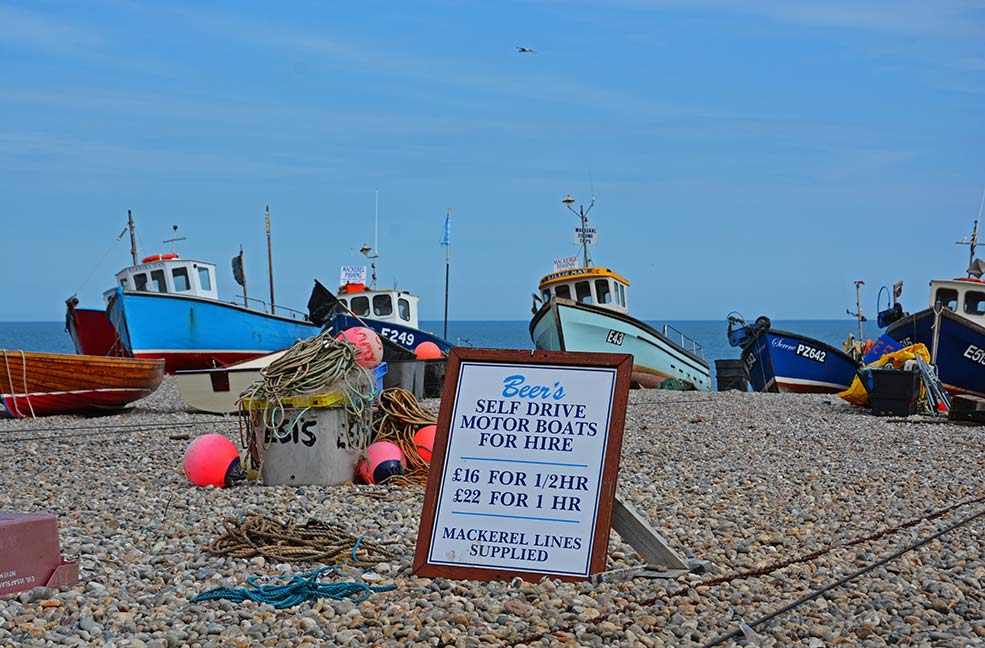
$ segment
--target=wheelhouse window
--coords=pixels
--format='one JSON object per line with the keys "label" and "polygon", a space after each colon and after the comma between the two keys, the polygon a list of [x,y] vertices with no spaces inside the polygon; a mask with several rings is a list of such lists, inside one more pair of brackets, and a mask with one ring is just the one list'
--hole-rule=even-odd
{"label": "wheelhouse window", "polygon": [[551,295],[550,290],[546,289],[542,291],[542,298],[543,302],[547,302],[550,299]]}
{"label": "wheelhouse window", "polygon": [[405,321],[410,321],[410,305],[408,300],[401,297],[398,301],[398,314],[400,318]]}
{"label": "wheelhouse window", "polygon": [[187,268],[181,267],[172,269],[172,274],[174,289],[177,292],[185,292],[191,289]]}
{"label": "wheelhouse window", "polygon": [[390,316],[393,312],[393,308],[391,296],[386,294],[381,295],[375,295],[372,300],[373,306],[373,311],[375,316]]}
{"label": "wheelhouse window", "polygon": [[133,274],[135,290],[140,291],[147,291],[147,275],[144,273]]}
{"label": "wheelhouse window", "polygon": [[621,305],[625,307],[627,306],[625,291],[625,286],[621,284],[617,284],[618,292],[621,299]]}
{"label": "wheelhouse window", "polygon": [[606,279],[595,279],[596,299],[598,304],[607,304],[612,303],[612,294],[610,291],[609,281]]}
{"label": "wheelhouse window", "polygon": [[209,269],[204,267],[199,267],[198,270],[199,283],[202,290],[207,291],[211,291],[211,279]]}
{"label": "wheelhouse window", "polygon": [[369,315],[369,298],[365,296],[353,297],[351,303],[351,309],[354,314],[360,316],[365,316]]}
{"label": "wheelhouse window", "polygon": [[985,315],[985,292],[975,291],[970,290],[965,294],[964,305],[964,313],[972,315]]}
{"label": "wheelhouse window", "polygon": [[944,307],[953,312],[957,310],[957,303],[958,295],[957,290],[948,288],[940,288],[936,291],[935,302],[941,303]]}
{"label": "wheelhouse window", "polygon": [[571,299],[570,286],[566,284],[560,284],[555,289],[555,293],[557,297],[567,299]]}
{"label": "wheelhouse window", "polygon": [[127,279],[128,278],[124,278],[120,280],[120,286],[125,290],[129,288],[129,283]]}
{"label": "wheelhouse window", "polygon": [[592,303],[591,287],[589,281],[580,281],[575,284],[576,298],[579,303]]}
{"label": "wheelhouse window", "polygon": [[614,289],[615,303],[619,306],[625,306],[622,292],[621,291],[622,285],[615,281],[614,285]]}
{"label": "wheelhouse window", "polygon": [[163,270],[155,270],[151,272],[151,278],[152,290],[161,293],[167,293],[167,287]]}

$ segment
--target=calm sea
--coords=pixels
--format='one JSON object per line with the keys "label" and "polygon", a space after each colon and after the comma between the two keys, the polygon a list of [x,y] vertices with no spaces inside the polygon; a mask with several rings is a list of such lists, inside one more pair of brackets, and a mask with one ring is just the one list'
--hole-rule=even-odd
{"label": "calm sea", "polygon": [[[464,346],[499,348],[530,349],[532,345],[528,331],[528,321],[451,321],[448,326],[448,341]],[[74,349],[63,322],[0,322],[0,348],[59,353],[74,353]],[[726,339],[726,322],[717,320],[668,321],[667,323],[704,345],[705,358],[709,360],[739,358],[738,349],[729,346]],[[778,320],[773,322],[775,328],[796,332],[828,343],[838,348],[849,333],[858,329],[854,320]],[[421,328],[441,335],[443,326],[441,321],[424,321]],[[876,338],[879,332],[874,322],[865,322],[865,337]],[[661,331],[664,322],[650,321],[651,326]]]}

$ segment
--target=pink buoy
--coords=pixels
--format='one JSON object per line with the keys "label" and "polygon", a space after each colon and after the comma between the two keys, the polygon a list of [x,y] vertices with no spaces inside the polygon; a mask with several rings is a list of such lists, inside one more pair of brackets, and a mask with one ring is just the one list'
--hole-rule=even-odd
{"label": "pink buoy", "polygon": [[365,456],[359,460],[358,470],[364,481],[369,484],[378,484],[393,476],[402,474],[406,468],[406,460],[399,446],[389,441],[379,441],[369,445],[366,449]]}
{"label": "pink buoy", "polygon": [[373,369],[381,363],[383,358],[383,346],[379,336],[373,329],[366,327],[351,327],[338,335],[335,339],[347,341],[356,347],[355,357],[358,364],[368,369]]}
{"label": "pink buoy", "polygon": [[418,345],[415,350],[415,355],[417,359],[421,360],[438,359],[443,357],[440,349],[437,344],[426,340]]}
{"label": "pink buoy", "polygon": [[429,425],[420,428],[414,435],[414,441],[417,452],[422,460],[430,464],[432,457],[435,433],[436,433],[436,425]]}
{"label": "pink buoy", "polygon": [[195,439],[190,443],[184,454],[183,465],[185,473],[191,482],[199,486],[213,486],[219,488],[227,486],[227,475],[235,462],[238,466],[239,454],[233,442],[220,434],[206,434]]}

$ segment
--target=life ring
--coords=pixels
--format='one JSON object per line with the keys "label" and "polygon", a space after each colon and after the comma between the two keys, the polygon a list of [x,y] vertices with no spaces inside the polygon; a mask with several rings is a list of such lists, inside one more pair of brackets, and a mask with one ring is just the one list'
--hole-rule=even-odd
{"label": "life ring", "polygon": [[954,280],[961,281],[965,281],[979,283],[985,283],[985,279],[981,278],[969,277],[959,277]]}
{"label": "life ring", "polygon": [[175,254],[167,253],[169,254],[162,254],[152,255],[145,257],[142,261],[142,263],[147,263],[156,261],[177,259],[179,255]]}

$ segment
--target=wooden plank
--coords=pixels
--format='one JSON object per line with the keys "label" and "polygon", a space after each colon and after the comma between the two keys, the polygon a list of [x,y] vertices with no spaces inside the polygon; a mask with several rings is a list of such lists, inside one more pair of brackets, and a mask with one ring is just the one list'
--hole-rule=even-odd
{"label": "wooden plank", "polygon": [[616,493],[612,514],[612,528],[639,553],[655,576],[673,577],[691,572],[691,565],[670,548],[665,539],[661,536],[629,505]]}

